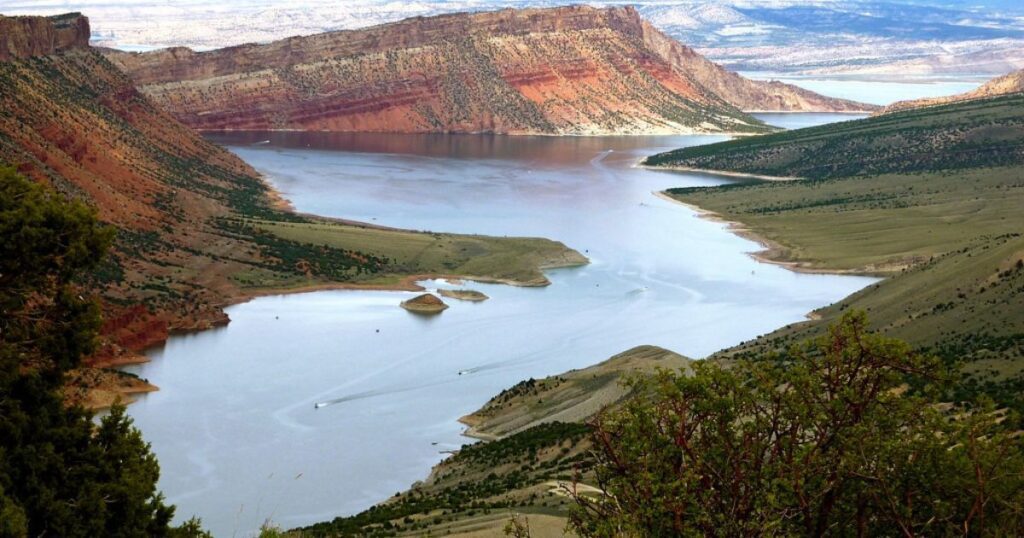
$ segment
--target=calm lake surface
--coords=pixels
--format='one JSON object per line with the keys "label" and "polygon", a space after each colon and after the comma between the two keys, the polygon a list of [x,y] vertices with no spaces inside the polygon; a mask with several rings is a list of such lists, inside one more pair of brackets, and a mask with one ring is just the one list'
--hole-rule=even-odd
{"label": "calm lake surface", "polygon": [[[874,281],[867,278],[799,274],[749,258],[758,245],[729,233],[724,225],[699,218],[690,209],[655,197],[652,192],[670,187],[720,184],[726,180],[709,176],[650,171],[633,167],[639,157],[667,149],[722,140],[708,136],[578,138],[480,136],[254,133],[215,137],[263,173],[302,211],[406,228],[553,238],[586,254],[593,262],[585,267],[551,271],[549,288],[528,288],[466,283],[492,297],[482,304],[449,300],[451,308],[435,318],[416,317],[397,306],[413,293],[370,291],[332,291],[260,298],[228,309],[233,322],[225,328],[173,338],[150,354],[152,362],[128,369],[162,387],[128,408],[162,463],[161,487],[181,519],[197,514],[217,536],[246,535],[268,518],[287,528],[360,511],[421,479],[450,451],[468,442],[457,419],[520,380],[588,366],[640,344],[656,344],[696,358],[800,320],[812,309],[834,302]],[[836,114],[765,115],[766,121],[790,127],[850,119]],[[314,403],[339,398],[343,402],[316,410]],[[424,282],[428,288],[455,287],[443,282]]]}

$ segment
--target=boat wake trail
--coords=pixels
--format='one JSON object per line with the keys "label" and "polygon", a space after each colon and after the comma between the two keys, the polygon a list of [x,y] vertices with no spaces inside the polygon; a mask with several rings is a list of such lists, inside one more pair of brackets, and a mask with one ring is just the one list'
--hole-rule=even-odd
{"label": "boat wake trail", "polygon": [[600,153],[589,161],[591,167],[607,179],[610,180],[614,180],[618,179],[614,171],[603,163],[604,159],[613,153],[615,151],[610,149]]}
{"label": "boat wake trail", "polygon": [[389,390],[380,389],[376,390],[366,391],[315,403],[313,408],[317,409],[341,403],[373,397],[395,392],[395,390]]}

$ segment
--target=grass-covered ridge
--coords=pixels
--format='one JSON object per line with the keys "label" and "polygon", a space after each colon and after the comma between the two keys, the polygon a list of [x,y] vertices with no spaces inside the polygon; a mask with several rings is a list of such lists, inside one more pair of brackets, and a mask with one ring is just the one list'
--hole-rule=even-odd
{"label": "grass-covered ridge", "polygon": [[687,369],[690,360],[673,352],[654,346],[638,346],[592,366],[541,379],[524,380],[496,395],[480,409],[460,420],[471,427],[466,435],[489,439],[501,438],[549,422],[574,422],[587,420],[605,407],[617,405],[630,396],[629,388],[622,381],[630,376],[651,374],[659,369],[674,370]]}
{"label": "grass-covered ridge", "polygon": [[980,167],[1019,165],[1024,161],[1024,93],[1007,96],[899,112],[858,120],[675,150],[651,156],[643,162],[649,166],[717,170],[761,175],[821,179],[897,173],[901,174],[941,170],[962,170]]}
{"label": "grass-covered ridge", "polygon": [[688,368],[689,360],[670,351],[652,346],[641,346],[619,354],[593,366],[541,379],[524,380],[501,392],[463,421],[474,425],[470,434],[490,440],[467,446],[436,466],[429,477],[390,499],[359,514],[309,526],[289,533],[298,536],[400,536],[451,535],[497,536],[516,513],[528,519],[532,531],[541,536],[560,536],[567,523],[567,517],[574,503],[563,487],[579,479],[581,491],[593,491],[593,445],[588,422],[603,409],[618,407],[634,395],[625,381],[639,376],[649,376],[658,370],[675,371]]}
{"label": "grass-covered ridge", "polygon": [[711,188],[670,189],[668,193],[678,199],[742,224],[770,242],[771,250],[765,255],[775,261],[791,263],[808,270],[845,271],[878,274],[891,274],[987,236],[1024,232],[1019,208],[1024,207],[1024,168],[1017,166],[1004,167],[905,174],[892,173],[868,177],[782,182],[751,182]]}
{"label": "grass-covered ridge", "polygon": [[[243,218],[224,223],[224,228],[252,238],[270,252],[280,268],[286,269],[298,267],[310,270],[312,275],[322,274],[334,268],[336,273],[324,275],[334,281],[381,285],[393,284],[410,275],[446,275],[523,285],[546,285],[548,281],[541,269],[586,264],[586,258],[559,242],[537,238],[501,238],[485,236],[420,232],[343,223],[322,219],[295,221]],[[257,270],[235,275],[236,281],[247,287],[262,287],[280,285],[274,276]],[[349,252],[357,262],[346,265],[333,263],[332,255]],[[300,271],[294,271],[295,283],[301,284],[309,278]]]}
{"label": "grass-covered ridge", "polygon": [[671,189],[669,195],[737,223],[769,246],[760,256],[804,270],[870,273],[888,278],[816,313],[816,320],[787,327],[722,353],[740,358],[786,348],[791,342],[819,333],[851,308],[868,312],[875,328],[960,366],[967,379],[955,392],[958,398],[986,392],[1002,404],[1024,410],[1024,262],[1024,95],[1017,95],[896,113],[868,119],[671,152],[654,157],[674,164],[762,174],[819,178],[784,182],[748,182],[713,188]]}

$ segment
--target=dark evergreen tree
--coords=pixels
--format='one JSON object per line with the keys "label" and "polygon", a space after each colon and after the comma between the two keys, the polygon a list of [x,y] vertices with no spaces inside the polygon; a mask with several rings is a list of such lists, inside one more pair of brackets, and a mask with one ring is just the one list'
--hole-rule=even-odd
{"label": "dark evergreen tree", "polygon": [[66,407],[60,395],[64,377],[94,345],[100,323],[99,307],[76,283],[76,279],[97,265],[110,243],[114,232],[98,222],[94,211],[82,202],[70,201],[31,182],[7,168],[0,168],[0,383],[0,536],[86,536],[133,537],[169,535],[173,507],[165,505],[155,486],[160,472],[157,461],[121,407],[117,407],[96,426],[90,413],[80,408]]}

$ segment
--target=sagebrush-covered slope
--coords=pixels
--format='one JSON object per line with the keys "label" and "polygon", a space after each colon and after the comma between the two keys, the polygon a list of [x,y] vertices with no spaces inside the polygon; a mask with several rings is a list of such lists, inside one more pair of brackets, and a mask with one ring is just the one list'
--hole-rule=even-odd
{"label": "sagebrush-covered slope", "polygon": [[671,189],[670,195],[743,225],[743,231],[764,239],[769,249],[758,256],[803,270],[865,272],[889,277],[817,313],[809,322],[791,325],[722,353],[731,356],[759,356],[768,351],[783,351],[793,342],[819,333],[849,309],[866,310],[875,329],[939,356],[966,374],[965,382],[957,386],[956,398],[971,398],[983,392],[1001,404],[1024,409],[1024,230],[1024,95],[1017,94],[897,112],[862,120],[665,153],[649,160],[659,164],[808,178],[795,181],[752,181],[711,188]]}
{"label": "sagebrush-covered slope", "polygon": [[1021,165],[1024,160],[1024,93],[918,109],[912,109],[865,119],[676,150],[651,156],[644,161],[646,165],[716,170],[763,175],[820,179],[891,173],[962,169],[992,166]]}

